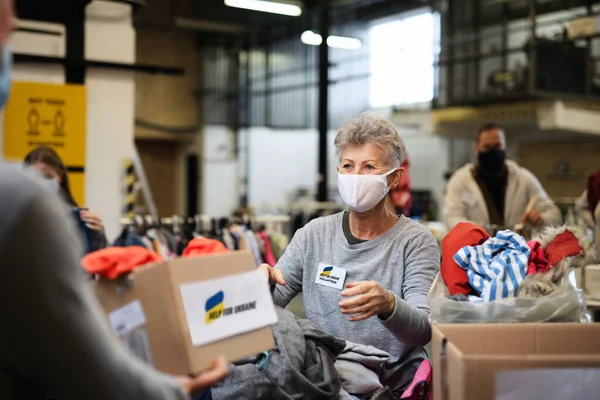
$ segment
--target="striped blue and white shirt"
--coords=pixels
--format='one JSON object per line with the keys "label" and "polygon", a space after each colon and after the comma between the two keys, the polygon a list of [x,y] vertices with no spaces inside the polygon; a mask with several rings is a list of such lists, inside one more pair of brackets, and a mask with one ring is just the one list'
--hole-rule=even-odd
{"label": "striped blue and white shirt", "polygon": [[528,263],[531,251],[526,241],[522,236],[508,230],[500,232],[493,238],[478,246],[464,246],[454,257],[454,261],[462,268],[466,270],[470,285],[480,296],[469,295],[469,300],[473,302],[488,302],[509,297],[515,297],[520,284],[527,275]]}

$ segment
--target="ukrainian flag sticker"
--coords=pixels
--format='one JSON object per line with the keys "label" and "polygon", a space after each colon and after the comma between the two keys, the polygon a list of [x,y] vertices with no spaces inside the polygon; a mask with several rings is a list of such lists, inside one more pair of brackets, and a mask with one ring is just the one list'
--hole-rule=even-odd
{"label": "ukrainian flag sticker", "polygon": [[205,316],[205,321],[207,325],[215,321],[223,316],[224,306],[224,291],[220,291],[214,295],[207,300],[205,306],[206,315]]}

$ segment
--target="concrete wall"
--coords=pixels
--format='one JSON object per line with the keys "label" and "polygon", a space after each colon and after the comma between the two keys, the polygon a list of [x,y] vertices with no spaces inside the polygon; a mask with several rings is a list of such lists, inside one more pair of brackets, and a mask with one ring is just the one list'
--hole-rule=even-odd
{"label": "concrete wall", "polygon": [[[196,40],[196,32],[153,29],[147,27],[137,31],[137,61],[141,63],[183,68],[186,73],[182,76],[136,74],[136,99],[135,118],[162,129],[157,129],[136,125],[135,130],[136,143],[143,160],[144,167],[147,171],[148,181],[159,212],[163,217],[175,214],[183,215],[186,211],[186,156],[190,153],[202,154],[200,119],[201,115],[199,97],[193,93],[200,88],[200,76],[201,72],[200,55]],[[192,128],[186,133],[170,133],[170,129],[179,130],[183,128]],[[174,163],[174,168],[167,167],[167,163]],[[203,189],[200,185],[199,190],[201,195]],[[175,146],[177,155],[172,150]]]}

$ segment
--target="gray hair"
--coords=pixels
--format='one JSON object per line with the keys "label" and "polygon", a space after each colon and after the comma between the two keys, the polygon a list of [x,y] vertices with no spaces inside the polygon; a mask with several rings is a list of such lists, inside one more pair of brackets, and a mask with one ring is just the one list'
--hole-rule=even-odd
{"label": "gray hair", "polygon": [[369,143],[382,149],[386,155],[388,165],[392,168],[397,168],[401,166],[406,157],[406,151],[404,143],[392,123],[376,115],[369,113],[364,113],[346,121],[342,126],[338,132],[335,139],[335,144],[339,158],[347,145],[364,145]]}

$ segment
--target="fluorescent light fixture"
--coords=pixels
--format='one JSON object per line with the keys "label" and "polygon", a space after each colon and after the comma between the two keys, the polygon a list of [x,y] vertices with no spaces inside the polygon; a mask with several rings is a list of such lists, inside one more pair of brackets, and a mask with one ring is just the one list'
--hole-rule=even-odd
{"label": "fluorescent light fixture", "polygon": [[362,46],[362,41],[356,38],[345,37],[339,36],[329,36],[327,39],[327,43],[329,47],[331,47],[352,50],[359,50]]}
{"label": "fluorescent light fixture", "polygon": [[308,30],[309,31],[305,31],[301,36],[301,42],[307,45],[318,46],[322,45],[322,39],[321,35],[317,34],[312,31]]}
{"label": "fluorescent light fixture", "polygon": [[[336,48],[352,50],[359,50],[362,46],[362,42],[360,39],[347,37],[337,36],[332,35],[327,38],[327,44],[329,47]],[[305,45],[320,46],[323,40],[321,35],[309,30],[304,32],[301,36],[301,40]]]}
{"label": "fluorescent light fixture", "polygon": [[277,1],[257,0],[225,0],[225,5],[232,7],[256,11],[292,16],[298,16],[302,15],[302,10],[301,3],[289,1],[281,2]]}

